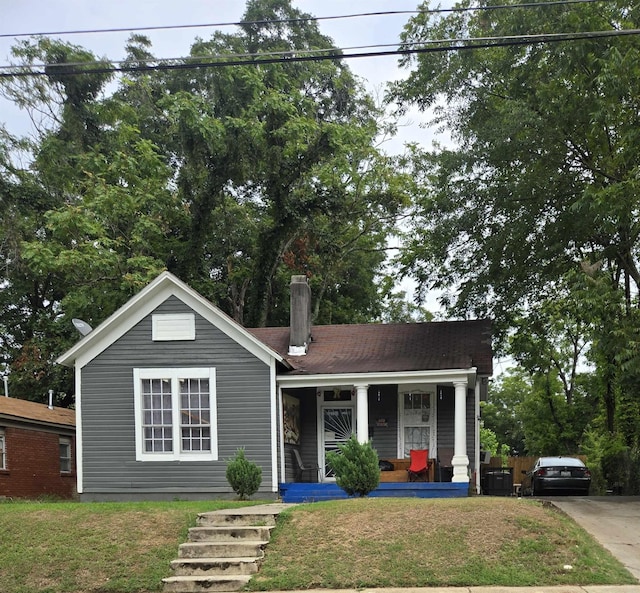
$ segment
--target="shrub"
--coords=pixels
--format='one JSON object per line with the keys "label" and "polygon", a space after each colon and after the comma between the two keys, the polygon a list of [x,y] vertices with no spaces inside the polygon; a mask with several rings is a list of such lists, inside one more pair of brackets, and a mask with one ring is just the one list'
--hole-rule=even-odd
{"label": "shrub", "polygon": [[335,473],[337,485],[349,495],[366,496],[378,486],[380,477],[379,462],[377,452],[372,447],[370,442],[362,444],[358,442],[354,435],[349,440],[339,446],[339,452],[331,452],[327,454],[327,461]]}
{"label": "shrub", "polygon": [[262,478],[262,470],[255,463],[246,459],[244,449],[240,448],[236,453],[235,458],[228,462],[226,473],[226,478],[233,490],[238,496],[240,500],[246,500],[258,490],[260,486]]}

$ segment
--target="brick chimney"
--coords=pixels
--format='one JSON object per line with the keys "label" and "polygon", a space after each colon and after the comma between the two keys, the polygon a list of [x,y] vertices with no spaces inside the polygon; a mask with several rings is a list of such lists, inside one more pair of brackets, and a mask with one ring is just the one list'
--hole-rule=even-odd
{"label": "brick chimney", "polygon": [[310,340],[311,332],[311,292],[306,276],[302,275],[296,275],[291,277],[290,291],[290,324],[289,355],[294,356],[301,356],[306,354]]}

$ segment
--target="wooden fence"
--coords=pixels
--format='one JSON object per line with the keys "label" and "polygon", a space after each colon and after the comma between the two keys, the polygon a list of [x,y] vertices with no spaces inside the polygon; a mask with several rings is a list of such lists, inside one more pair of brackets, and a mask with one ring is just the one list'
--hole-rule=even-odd
{"label": "wooden fence", "polygon": [[[531,456],[527,457],[508,457],[505,465],[502,457],[492,457],[488,465],[482,464],[481,469],[482,472],[489,468],[494,468],[509,467],[513,468],[513,483],[520,483],[523,476],[522,472],[530,471],[539,457],[537,456]],[[586,460],[586,456],[582,455],[575,455],[584,461]]]}
{"label": "wooden fence", "polygon": [[538,457],[508,457],[505,465],[502,457],[492,457],[488,465],[481,465],[481,471],[484,471],[489,468],[495,468],[508,467],[513,468],[513,483],[520,483],[523,476],[522,471],[528,471],[532,468]]}

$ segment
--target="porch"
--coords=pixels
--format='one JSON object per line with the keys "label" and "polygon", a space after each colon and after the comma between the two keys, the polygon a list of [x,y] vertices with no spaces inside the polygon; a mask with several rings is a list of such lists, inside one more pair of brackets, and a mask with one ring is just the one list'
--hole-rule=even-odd
{"label": "porch", "polygon": [[[281,444],[281,461],[284,472],[280,473],[277,487],[284,502],[346,498],[345,493],[336,485],[332,469],[326,464],[326,454],[336,450],[354,434],[362,441],[368,439],[376,451],[380,460],[390,462],[389,471],[380,471],[380,485],[370,496],[437,497],[467,496],[471,482],[475,488],[475,471],[477,459],[477,414],[479,381],[470,389],[466,383],[452,381],[450,385],[433,377],[434,383],[397,383],[398,377],[394,375],[395,383],[365,386],[353,385],[301,387],[291,387],[280,393],[283,424],[283,438]],[[408,482],[409,453],[410,449],[427,449],[430,453],[429,473],[422,482]],[[456,447],[467,454],[456,456]]]}
{"label": "porch", "polygon": [[[471,483],[461,482],[452,482],[452,468],[438,463],[437,459],[433,458],[429,460],[429,468],[424,481],[409,481],[408,469],[410,465],[410,459],[391,459],[387,458],[383,461],[390,462],[394,469],[380,472],[380,482],[377,488],[368,495],[372,497],[403,497],[426,498],[446,498],[465,497],[469,495],[470,489],[475,489],[475,479]],[[312,502],[330,500],[345,499],[350,497],[334,482],[325,481],[319,482],[298,482],[279,483],[280,496],[283,502],[292,503]],[[312,474],[316,472],[309,468],[305,472]]]}
{"label": "porch", "polygon": [[[425,498],[450,498],[467,497],[469,493],[469,484],[461,482],[381,482],[375,490],[368,495],[372,497],[402,497]],[[299,483],[280,483],[280,497],[284,503],[300,503],[344,499],[350,498],[336,483]]]}

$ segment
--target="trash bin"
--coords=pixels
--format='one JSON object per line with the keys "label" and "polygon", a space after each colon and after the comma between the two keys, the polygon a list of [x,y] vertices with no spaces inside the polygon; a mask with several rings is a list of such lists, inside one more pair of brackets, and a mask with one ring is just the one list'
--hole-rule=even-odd
{"label": "trash bin", "polygon": [[503,467],[501,468],[487,468],[484,474],[483,481],[483,493],[487,495],[502,496],[511,496],[513,492],[513,467]]}

